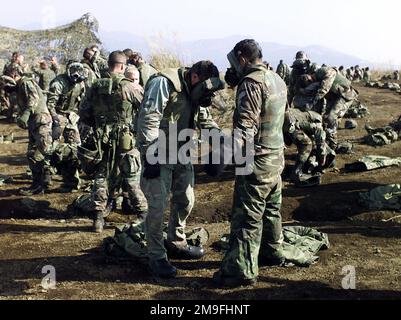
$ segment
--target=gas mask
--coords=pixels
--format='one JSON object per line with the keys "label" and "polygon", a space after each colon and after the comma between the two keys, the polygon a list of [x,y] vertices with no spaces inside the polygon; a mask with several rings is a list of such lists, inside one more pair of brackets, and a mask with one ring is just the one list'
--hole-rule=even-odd
{"label": "gas mask", "polygon": [[225,75],[225,80],[228,85],[232,88],[236,87],[239,83],[240,82],[240,78],[238,77],[236,71],[233,69],[235,68],[228,68]]}
{"label": "gas mask", "polygon": [[214,96],[215,92],[225,89],[225,83],[219,78],[211,78],[199,83],[192,89],[191,94],[191,99],[192,103],[195,107],[199,106],[204,107],[209,107],[212,103],[212,99]]}
{"label": "gas mask", "polygon": [[82,64],[80,63],[73,63],[68,66],[67,73],[70,80],[74,83],[78,83],[86,80],[87,78],[86,73],[85,75],[85,70]]}
{"label": "gas mask", "polygon": [[244,67],[241,66],[239,61],[233,49],[227,56],[227,58],[229,62],[231,67],[228,69],[225,75],[225,80],[230,87],[236,87],[239,83],[244,74]]}

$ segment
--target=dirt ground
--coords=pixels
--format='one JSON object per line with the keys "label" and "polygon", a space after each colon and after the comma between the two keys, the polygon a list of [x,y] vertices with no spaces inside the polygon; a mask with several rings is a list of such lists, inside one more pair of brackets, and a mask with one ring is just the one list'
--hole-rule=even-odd
{"label": "dirt ground", "polygon": [[[284,186],[283,218],[287,225],[298,225],[311,226],[329,234],[331,249],[321,253],[319,263],[308,268],[261,268],[260,280],[255,288],[241,288],[234,290],[215,289],[211,280],[213,274],[218,268],[223,255],[208,247],[208,254],[202,261],[192,262],[173,261],[179,269],[179,278],[172,280],[155,279],[147,275],[145,267],[137,263],[111,261],[104,256],[101,247],[103,238],[113,235],[113,224],[128,222],[130,218],[114,212],[109,219],[109,227],[103,235],[90,233],[91,220],[71,216],[65,210],[79,194],[59,194],[55,192],[26,199],[18,195],[18,190],[30,184],[25,176],[26,168],[25,152],[27,141],[26,132],[6,123],[0,124],[0,134],[15,133],[16,144],[0,144],[0,173],[13,177],[14,181],[0,187],[0,299],[20,299],[24,300],[45,299],[212,299],[368,299],[401,298],[401,219],[397,218],[388,223],[382,221],[400,214],[392,211],[368,212],[357,204],[358,194],[383,184],[400,183],[401,167],[395,167],[364,173],[344,173],[344,164],[351,163],[365,155],[372,154],[396,157],[400,156],[401,141],[389,146],[374,148],[361,144],[360,140],[365,134],[364,125],[368,120],[372,126],[386,125],[401,114],[401,95],[388,90],[357,87],[362,101],[369,107],[371,114],[368,118],[358,120],[359,127],[355,130],[340,130],[340,140],[354,141],[355,145],[354,154],[338,156],[337,169],[325,174],[321,187],[310,189],[296,189],[287,181]],[[190,219],[190,226],[205,226],[211,234],[210,245],[230,229],[228,222],[232,198],[234,176],[229,171],[217,181],[208,178],[197,169],[196,207]],[[41,288],[42,268],[47,265],[56,267],[57,287],[48,291]],[[342,290],[342,268],[349,265],[356,267],[356,290]],[[289,165],[294,157],[294,148],[288,150]]]}

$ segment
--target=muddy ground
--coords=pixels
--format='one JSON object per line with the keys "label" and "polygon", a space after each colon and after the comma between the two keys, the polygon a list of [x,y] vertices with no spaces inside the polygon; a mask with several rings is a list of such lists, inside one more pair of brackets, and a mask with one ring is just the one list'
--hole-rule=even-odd
{"label": "muddy ground", "polygon": [[[400,214],[392,211],[368,212],[357,204],[358,194],[383,184],[400,183],[401,167],[395,167],[364,173],[346,173],[342,170],[346,163],[351,163],[364,155],[371,154],[398,157],[401,152],[401,141],[381,148],[373,148],[360,143],[360,139],[366,134],[364,126],[368,120],[372,126],[386,125],[401,114],[401,95],[388,90],[357,87],[363,102],[369,107],[371,114],[368,118],[358,120],[359,128],[355,130],[340,130],[340,139],[355,142],[354,154],[338,156],[337,169],[325,174],[321,187],[310,189],[296,189],[287,181],[284,186],[283,217],[287,224],[311,226],[328,233],[331,244],[330,250],[321,253],[320,263],[307,268],[261,268],[260,281],[255,288],[241,288],[234,290],[222,290],[214,288],[211,278],[223,256],[209,247],[207,256],[200,262],[174,262],[179,269],[179,278],[172,280],[154,279],[147,275],[145,267],[133,262],[112,262],[104,256],[101,247],[103,238],[113,235],[113,225],[120,222],[127,222],[131,219],[116,212],[109,217],[109,227],[103,235],[97,235],[90,232],[91,221],[83,217],[73,217],[65,210],[79,194],[59,194],[53,190],[49,194],[31,197],[27,200],[17,194],[19,189],[30,184],[25,176],[26,168],[25,152],[27,141],[27,133],[3,122],[0,126],[0,135],[14,131],[16,144],[0,144],[0,173],[14,177],[14,182],[0,187],[0,299],[174,299],[368,299],[401,298],[401,218],[396,218],[388,222],[383,222]],[[190,220],[190,226],[205,226],[211,233],[210,245],[229,230],[228,220],[232,200],[233,176],[229,171],[217,181],[206,177],[198,170],[196,192],[196,207]],[[41,270],[46,264],[56,267],[57,289],[46,291],[41,286],[42,276]],[[356,267],[356,290],[348,291],[342,289],[342,268],[349,265]],[[295,155],[292,147],[287,153],[290,166]],[[54,188],[59,185],[57,179]]]}

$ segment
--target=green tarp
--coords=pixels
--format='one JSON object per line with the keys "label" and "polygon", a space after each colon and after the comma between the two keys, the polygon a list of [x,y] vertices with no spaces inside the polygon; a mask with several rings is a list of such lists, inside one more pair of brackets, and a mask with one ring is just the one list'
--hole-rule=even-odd
{"label": "green tarp", "polygon": [[391,166],[397,166],[401,165],[401,158],[393,158],[382,156],[370,155],[364,157],[360,159],[356,162],[352,164],[345,165],[345,170],[348,172],[360,172],[374,170]]}
{"label": "green tarp", "polygon": [[[123,259],[132,259],[142,263],[147,263],[147,247],[144,222],[137,222],[139,223],[125,225],[116,228],[114,237],[110,237],[105,239],[103,244],[105,252],[108,256]],[[209,234],[207,230],[203,228],[195,228],[186,233],[188,244],[194,246],[205,246],[209,240]],[[165,224],[164,238],[167,239],[167,224]]]}
{"label": "green tarp", "polygon": [[360,193],[359,197],[359,201],[361,205],[371,210],[396,210],[401,211],[401,188],[400,184],[393,184],[391,185],[381,186],[374,189],[366,193]]}
{"label": "green tarp", "polygon": [[[330,245],[328,235],[320,232],[312,228],[304,227],[284,227],[283,229],[284,241],[282,247],[282,251],[286,260],[286,264],[293,264],[302,267],[307,267],[315,263],[319,260],[318,253],[323,250],[329,249]],[[228,250],[229,240],[229,235],[224,235],[217,243],[213,244],[216,249],[224,251]]]}

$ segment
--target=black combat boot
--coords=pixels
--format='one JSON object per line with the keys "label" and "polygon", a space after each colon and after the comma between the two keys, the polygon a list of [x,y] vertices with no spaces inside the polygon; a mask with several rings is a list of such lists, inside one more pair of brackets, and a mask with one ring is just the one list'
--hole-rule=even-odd
{"label": "black combat boot", "polygon": [[177,275],[177,269],[173,266],[171,265],[167,259],[160,259],[162,260],[150,261],[149,264],[149,271],[152,275],[163,278],[175,278]]}
{"label": "black combat boot", "polygon": [[189,260],[197,260],[201,259],[206,255],[205,250],[201,247],[186,245],[185,247],[179,248],[173,245],[166,241],[165,246],[167,250],[168,257],[172,259]]}
{"label": "black combat boot", "polygon": [[42,185],[41,183],[35,182],[28,188],[22,189],[21,189],[19,193],[24,196],[30,196],[35,195],[44,194],[45,189]]}
{"label": "black combat boot", "polygon": [[30,196],[34,195],[43,194],[45,189],[43,186],[42,173],[41,171],[37,170],[32,170],[32,184],[29,188],[21,189],[19,193],[24,196]]}
{"label": "black combat boot", "polygon": [[236,277],[226,277],[222,275],[221,271],[217,271],[213,276],[213,281],[215,285],[221,288],[231,288],[244,287],[248,287],[253,286],[257,284],[257,278],[252,279],[248,279]]}
{"label": "black combat boot", "polygon": [[99,233],[99,234],[103,232],[104,228],[104,223],[105,225],[103,212],[96,212],[95,215],[95,217],[93,225],[93,230],[95,233]]}

